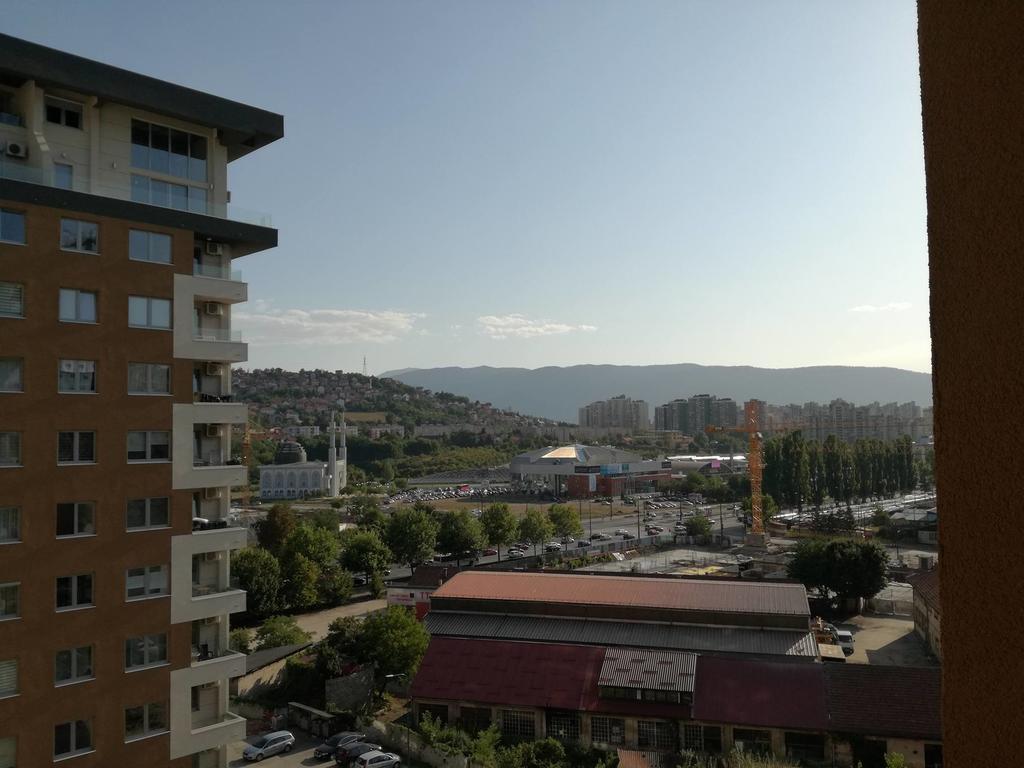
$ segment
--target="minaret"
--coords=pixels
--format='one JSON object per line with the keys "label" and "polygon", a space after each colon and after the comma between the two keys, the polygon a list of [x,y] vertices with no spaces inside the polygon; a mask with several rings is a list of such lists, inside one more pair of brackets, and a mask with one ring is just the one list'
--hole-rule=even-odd
{"label": "minaret", "polygon": [[332,498],[336,498],[339,494],[338,475],[337,449],[337,443],[335,421],[335,414],[332,410],[329,431],[329,449],[328,468],[330,479],[330,487],[329,494]]}
{"label": "minaret", "polygon": [[346,430],[344,405],[343,407],[340,424],[340,448],[338,460],[344,463],[347,471],[347,455]]}

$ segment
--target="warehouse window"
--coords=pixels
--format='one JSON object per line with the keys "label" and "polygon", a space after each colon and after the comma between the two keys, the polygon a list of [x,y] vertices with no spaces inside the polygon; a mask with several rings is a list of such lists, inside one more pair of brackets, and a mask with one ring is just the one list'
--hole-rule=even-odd
{"label": "warehouse window", "polygon": [[637,720],[638,747],[659,750],[673,750],[676,745],[675,727],[672,723],[663,721],[651,721]]}
{"label": "warehouse window", "polygon": [[625,723],[624,719],[595,716],[591,718],[591,735],[592,741],[602,744],[617,745],[621,745],[625,743],[624,734]]}
{"label": "warehouse window", "polygon": [[721,741],[721,728],[717,726],[708,726],[686,723],[682,729],[682,748],[689,751],[716,754],[721,753],[722,748]]}
{"label": "warehouse window", "polygon": [[443,724],[448,724],[449,720],[448,711],[448,706],[445,704],[421,704],[419,710],[421,719],[427,715]]}
{"label": "warehouse window", "polygon": [[766,755],[772,755],[771,738],[770,731],[766,730],[744,729],[734,729],[733,734],[734,742],[742,751]]}
{"label": "warehouse window", "polygon": [[546,716],[546,728],[548,736],[565,743],[577,742],[580,738],[580,717],[578,712],[561,712],[547,711]]}
{"label": "warehouse window", "polygon": [[785,732],[785,741],[786,756],[796,760],[813,760],[820,761],[825,759],[825,735],[802,732]]}
{"label": "warehouse window", "polygon": [[503,735],[511,739],[531,740],[535,738],[536,724],[534,712],[529,711],[501,710],[501,731]]}
{"label": "warehouse window", "polygon": [[460,706],[459,720],[461,728],[469,733],[474,734],[487,729],[491,724],[492,716],[491,709],[486,707],[478,707]]}

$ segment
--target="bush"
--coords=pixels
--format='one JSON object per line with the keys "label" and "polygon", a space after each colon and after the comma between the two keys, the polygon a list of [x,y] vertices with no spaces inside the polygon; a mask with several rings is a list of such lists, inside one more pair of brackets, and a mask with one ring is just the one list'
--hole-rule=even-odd
{"label": "bush", "polygon": [[255,648],[259,650],[297,644],[305,642],[311,638],[311,634],[301,629],[294,618],[286,616],[276,616],[268,619],[257,630],[255,639],[256,643]]}
{"label": "bush", "polygon": [[251,645],[254,635],[253,629],[239,628],[231,631],[229,635],[229,648],[238,652],[248,654],[251,652]]}
{"label": "bush", "polygon": [[371,576],[368,587],[369,594],[372,598],[377,599],[381,598],[386,593],[386,585],[382,576],[379,572],[374,572]]}

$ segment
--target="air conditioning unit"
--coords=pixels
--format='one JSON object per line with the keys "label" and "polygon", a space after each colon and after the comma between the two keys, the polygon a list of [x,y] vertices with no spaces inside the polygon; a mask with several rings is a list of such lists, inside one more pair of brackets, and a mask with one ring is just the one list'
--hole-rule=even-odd
{"label": "air conditioning unit", "polygon": [[223,305],[215,302],[206,302],[204,305],[204,314],[212,316],[219,316],[223,315]]}
{"label": "air conditioning unit", "polygon": [[205,488],[203,491],[203,498],[206,500],[216,499],[220,498],[221,492],[220,488]]}
{"label": "air conditioning unit", "polygon": [[5,153],[9,156],[23,159],[28,157],[28,146],[21,142],[7,142],[5,149]]}
{"label": "air conditioning unit", "polygon": [[205,368],[206,376],[220,376],[222,373],[222,369],[221,364],[217,363],[207,363]]}
{"label": "air conditioning unit", "polygon": [[211,256],[223,256],[223,244],[221,243],[211,241],[207,241],[205,245],[205,254]]}
{"label": "air conditioning unit", "polygon": [[221,429],[219,425],[212,424],[206,425],[205,436],[210,438],[221,437]]}

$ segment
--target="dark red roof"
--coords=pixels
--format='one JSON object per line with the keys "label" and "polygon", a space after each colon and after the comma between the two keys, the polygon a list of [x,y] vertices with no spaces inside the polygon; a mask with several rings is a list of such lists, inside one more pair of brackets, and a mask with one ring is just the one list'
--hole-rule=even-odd
{"label": "dark red roof", "polygon": [[908,577],[908,581],[912,586],[915,593],[920,595],[931,608],[941,615],[940,604],[940,595],[939,570],[934,570],[913,574]]}
{"label": "dark red roof", "polygon": [[458,573],[460,569],[455,565],[424,564],[417,567],[405,586],[415,588],[436,588]]}
{"label": "dark red roof", "polygon": [[588,709],[587,703],[596,689],[605,649],[600,647],[435,637],[430,642],[411,689],[412,698],[471,701],[498,705],[540,707],[575,710]]}
{"label": "dark red roof", "polygon": [[811,730],[825,730],[828,722],[825,700],[825,689],[822,664],[779,663],[708,656],[700,656],[697,661],[693,713],[693,720],[743,725]]}
{"label": "dark red roof", "polygon": [[837,732],[868,735],[941,740],[941,672],[939,668],[885,666],[856,664],[828,665],[825,674],[828,706],[831,718],[830,729]]}

